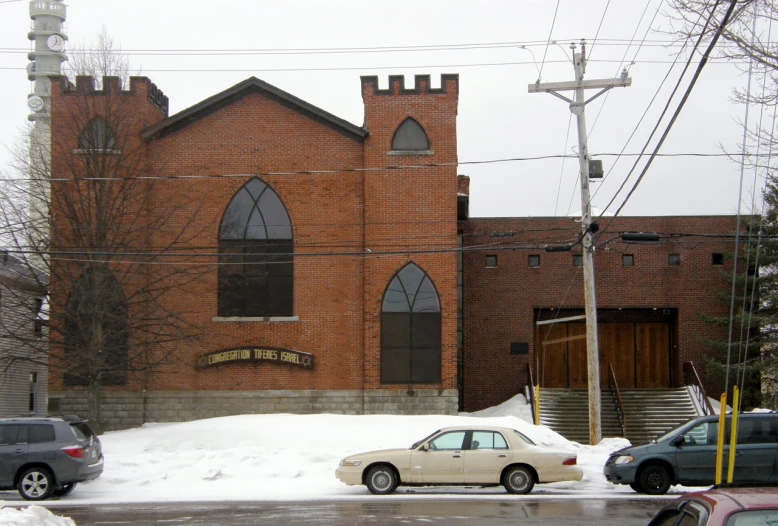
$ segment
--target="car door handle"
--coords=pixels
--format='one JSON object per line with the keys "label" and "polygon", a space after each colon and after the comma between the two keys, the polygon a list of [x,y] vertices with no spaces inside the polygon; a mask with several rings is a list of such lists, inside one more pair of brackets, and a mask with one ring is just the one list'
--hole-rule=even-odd
{"label": "car door handle", "polygon": [[499,456],[498,454],[498,458],[505,458],[508,456],[504,454],[500,454]]}
{"label": "car door handle", "polygon": [[18,449],[13,452],[16,454],[20,454],[25,453],[25,450],[23,449]]}
{"label": "car door handle", "polygon": [[461,455],[457,454],[453,455],[453,458],[461,458]]}

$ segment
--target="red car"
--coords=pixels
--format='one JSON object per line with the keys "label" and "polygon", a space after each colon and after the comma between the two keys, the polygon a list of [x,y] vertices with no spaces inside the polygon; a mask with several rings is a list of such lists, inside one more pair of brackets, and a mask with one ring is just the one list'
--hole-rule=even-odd
{"label": "red car", "polygon": [[733,487],[720,487],[698,492],[689,493],[673,501],[660,510],[648,526],[761,526],[778,525],[778,486],[764,487]]}

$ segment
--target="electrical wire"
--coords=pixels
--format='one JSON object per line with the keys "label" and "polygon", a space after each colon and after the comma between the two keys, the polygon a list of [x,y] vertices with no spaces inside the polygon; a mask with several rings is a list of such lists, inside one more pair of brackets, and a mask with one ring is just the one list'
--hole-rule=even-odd
{"label": "electrical wire", "polygon": [[605,7],[601,20],[598,27],[587,58],[587,63],[589,58],[590,58],[593,52],[594,47],[605,19],[611,0],[608,0]]}
{"label": "electrical wire", "polygon": [[542,60],[541,65],[539,69],[538,76],[536,83],[540,83],[542,78],[542,72],[546,57],[549,45],[551,41],[551,37],[555,24],[560,3],[561,0],[557,0],[557,2],[552,21],[551,27],[549,33],[548,39],[547,39]]}

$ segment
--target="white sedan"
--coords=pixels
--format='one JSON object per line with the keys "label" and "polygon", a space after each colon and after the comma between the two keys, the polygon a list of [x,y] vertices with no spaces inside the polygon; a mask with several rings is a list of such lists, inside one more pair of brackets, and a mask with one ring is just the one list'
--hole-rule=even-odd
{"label": "white sedan", "polygon": [[336,477],[347,485],[365,485],[372,494],[390,494],[399,486],[448,486],[463,485],[496,486],[502,484],[509,493],[528,494],[536,483],[582,480],[583,471],[577,464],[577,455],[572,452],[538,445],[525,435],[513,429],[491,426],[444,427],[405,449],[393,449],[374,451],[350,456],[343,459],[336,471]]}

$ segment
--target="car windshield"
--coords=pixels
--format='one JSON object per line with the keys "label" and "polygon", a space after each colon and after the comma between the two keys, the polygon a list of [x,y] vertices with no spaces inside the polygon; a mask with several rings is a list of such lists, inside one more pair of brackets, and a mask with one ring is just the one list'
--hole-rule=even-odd
{"label": "car windshield", "polygon": [[432,433],[426,437],[420,440],[415,442],[411,445],[409,449],[414,449],[432,437],[440,432],[440,430],[436,430],[436,431]]}
{"label": "car windshield", "polygon": [[513,430],[515,434],[517,434],[522,440],[528,444],[533,445],[538,445],[528,437],[520,432],[516,430]]}

